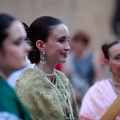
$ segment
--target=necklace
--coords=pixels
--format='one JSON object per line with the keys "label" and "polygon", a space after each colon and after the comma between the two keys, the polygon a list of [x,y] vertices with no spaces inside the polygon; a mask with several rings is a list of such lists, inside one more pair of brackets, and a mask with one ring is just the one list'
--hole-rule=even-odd
{"label": "necklace", "polygon": [[112,79],[110,80],[112,84],[120,86],[120,83],[118,83],[114,81]]}
{"label": "necklace", "polygon": [[[68,96],[66,89],[62,81],[56,72],[53,73],[55,74],[57,79],[61,85],[64,90],[67,97],[68,105],[68,106],[70,110],[70,114],[68,120],[75,120],[73,114],[72,108],[69,97]],[[51,86],[56,92],[58,94],[61,96],[62,96],[60,92],[56,86],[49,80],[47,76],[41,68],[37,65],[33,66],[41,73],[42,73],[42,74],[46,79],[48,83],[49,81],[49,83]]]}
{"label": "necklace", "polygon": [[112,79],[108,80],[110,81],[112,85],[115,92],[119,95],[120,95],[120,91],[116,88],[116,84],[118,86],[120,86],[120,84],[116,82],[115,83]]}
{"label": "necklace", "polygon": [[67,98],[68,104],[70,111],[71,115],[69,119],[70,120],[74,120],[72,108],[69,98],[67,94],[67,92],[65,87],[63,83],[58,75],[59,74],[56,74],[57,78],[59,81],[59,82],[63,88],[66,94]]}
{"label": "necklace", "polygon": [[46,74],[46,76],[50,77],[54,76],[55,72],[52,74]]}

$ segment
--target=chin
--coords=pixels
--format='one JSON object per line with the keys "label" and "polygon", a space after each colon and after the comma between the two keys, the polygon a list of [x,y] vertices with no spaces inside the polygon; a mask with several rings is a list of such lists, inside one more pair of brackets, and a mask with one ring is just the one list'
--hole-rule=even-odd
{"label": "chin", "polygon": [[21,67],[20,69],[22,69],[28,66],[28,63],[24,62],[26,63],[21,64],[20,68]]}
{"label": "chin", "polygon": [[66,61],[66,59],[62,60],[58,63],[65,63]]}
{"label": "chin", "polygon": [[25,62],[23,63],[15,63],[17,64],[14,63],[10,68],[11,71],[14,72],[22,69],[26,67],[27,67],[27,63]]}
{"label": "chin", "polygon": [[63,63],[67,62],[65,61],[67,60],[63,61]]}

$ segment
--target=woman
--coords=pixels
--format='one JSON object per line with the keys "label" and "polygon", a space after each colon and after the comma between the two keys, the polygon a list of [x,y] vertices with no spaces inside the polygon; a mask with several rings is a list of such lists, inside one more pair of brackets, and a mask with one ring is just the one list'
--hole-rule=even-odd
{"label": "woman", "polygon": [[[14,89],[16,81],[17,80],[18,80],[23,71],[29,68],[33,68],[34,66],[34,64],[30,64],[30,62],[27,57],[26,55],[26,58],[27,66],[21,69],[16,71],[10,75],[7,81],[10,86]],[[24,23],[22,22],[23,25],[26,33],[28,32],[28,26]],[[26,40],[29,45],[29,42],[26,37],[25,41]]]}
{"label": "woman", "polygon": [[0,101],[0,120],[31,120],[31,118],[28,112],[21,102],[20,101],[17,96],[13,89],[7,84],[7,80],[10,74],[17,70],[18,70],[27,66],[26,57],[30,49],[30,46],[24,41],[26,36],[26,34],[23,26],[20,21],[16,20],[14,17],[4,14],[0,14],[0,96],[1,94]]}
{"label": "woman", "polygon": [[[102,48],[104,55],[105,56],[107,65],[113,74],[113,78],[108,78],[108,79],[97,82],[92,86],[85,96],[83,100],[81,109],[80,114],[80,120],[100,120],[100,119],[107,110],[111,105],[120,93],[120,41],[115,41],[110,44],[106,45],[103,45]],[[120,120],[120,116],[117,116],[116,120]]]}
{"label": "woman", "polygon": [[75,120],[73,119],[79,120],[78,116],[76,103],[75,96],[72,89],[71,85],[69,81],[65,75],[59,71],[55,70],[55,67],[57,63],[64,63],[66,60],[67,55],[70,48],[68,43],[69,39],[69,34],[68,29],[64,23],[60,20],[56,18],[49,16],[44,16],[36,19],[30,26],[28,33],[28,37],[31,41],[33,45],[33,48],[29,55],[29,60],[30,58],[31,63],[35,63],[35,65],[33,69],[31,68],[27,70],[23,73],[19,79],[16,84],[16,91],[19,96],[31,113],[33,120]]}

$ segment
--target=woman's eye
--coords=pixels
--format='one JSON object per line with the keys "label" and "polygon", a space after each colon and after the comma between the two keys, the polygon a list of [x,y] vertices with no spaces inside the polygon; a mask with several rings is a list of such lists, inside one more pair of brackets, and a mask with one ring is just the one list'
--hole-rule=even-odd
{"label": "woman's eye", "polygon": [[120,56],[116,56],[114,59],[116,60],[120,60]]}
{"label": "woman's eye", "polygon": [[58,41],[61,43],[65,42],[64,41],[63,39]]}
{"label": "woman's eye", "polygon": [[20,38],[16,40],[15,39],[14,44],[18,46],[24,43],[25,41],[25,39],[24,38]]}
{"label": "woman's eye", "polygon": [[68,44],[69,40],[69,39],[65,37],[58,40],[58,42],[62,43],[66,43],[67,42]]}
{"label": "woman's eye", "polygon": [[14,44],[18,46],[21,44],[21,41],[15,41]]}

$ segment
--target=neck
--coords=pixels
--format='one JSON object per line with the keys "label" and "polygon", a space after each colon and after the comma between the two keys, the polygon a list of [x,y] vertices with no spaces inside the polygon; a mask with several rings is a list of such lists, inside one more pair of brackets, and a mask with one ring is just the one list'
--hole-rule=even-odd
{"label": "neck", "polygon": [[37,63],[39,64],[36,65],[40,66],[43,71],[47,74],[53,74],[54,73],[55,65],[49,65],[48,63],[44,64]]}
{"label": "neck", "polygon": [[7,82],[7,80],[10,75],[10,74],[0,71],[0,76],[2,76],[4,80],[6,80]]}

